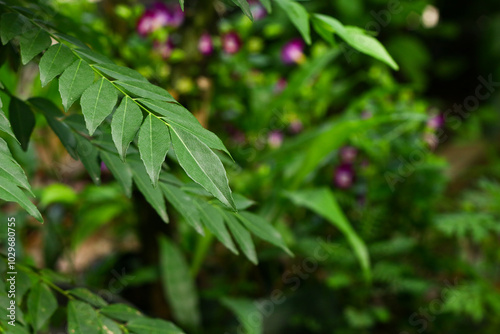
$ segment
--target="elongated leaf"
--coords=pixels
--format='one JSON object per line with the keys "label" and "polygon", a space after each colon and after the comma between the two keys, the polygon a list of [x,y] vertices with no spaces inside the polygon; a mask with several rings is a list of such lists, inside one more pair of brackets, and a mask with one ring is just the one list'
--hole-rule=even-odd
{"label": "elongated leaf", "polygon": [[89,140],[79,135],[76,136],[77,142],[77,152],[78,156],[81,161],[95,184],[100,184],[100,175],[101,171],[98,159],[99,154],[98,151],[92,144]]}
{"label": "elongated leaf", "polygon": [[83,48],[81,48],[75,49],[75,52],[86,61],[91,64],[97,63],[98,64],[113,64],[113,62],[108,58],[92,50],[87,47]]}
{"label": "elongated leaf", "polygon": [[121,329],[120,328],[119,324],[112,320],[101,314],[98,314],[98,319],[102,330],[102,334],[121,334],[123,333]]}
{"label": "elongated leaf", "polygon": [[235,206],[228,183],[228,181],[224,167],[215,153],[197,138],[191,134],[180,129],[172,126],[170,131],[175,152],[181,166],[185,170],[189,177],[202,186],[216,197],[224,204],[231,208],[235,209]]}
{"label": "elongated leaf", "polygon": [[113,319],[120,321],[127,322],[133,319],[143,317],[141,312],[127,305],[123,304],[111,304],[100,309],[101,313]]}
{"label": "elongated leaf", "polygon": [[175,318],[182,326],[190,328],[197,328],[200,324],[200,319],[198,297],[194,281],[189,273],[189,268],[180,250],[165,237],[160,237],[159,241],[160,245],[160,269],[164,294],[172,309]]}
{"label": "elongated leaf", "polygon": [[28,198],[21,189],[18,188],[16,184],[13,183],[9,180],[0,175],[0,199],[7,201],[16,202],[22,207],[31,215],[37,219],[38,221],[43,222],[43,219],[40,213],[36,207]]}
{"label": "elongated leaf", "polygon": [[144,82],[148,82],[146,78],[145,78],[138,72],[132,69],[125,67],[113,64],[99,64],[93,66],[101,72],[108,76],[117,80],[127,81],[134,80],[142,81]]}
{"label": "elongated leaf", "polygon": [[46,323],[58,307],[57,301],[51,290],[43,283],[39,282],[38,284],[35,284],[29,292],[27,301],[28,311],[31,316],[33,328],[37,331]]}
{"label": "elongated leaf", "polygon": [[166,198],[172,205],[185,219],[196,231],[202,235],[204,235],[203,227],[201,224],[201,219],[200,214],[195,203],[194,199],[183,191],[176,187],[165,183],[160,183],[160,186]]}
{"label": "elongated leaf", "polygon": [[0,19],[0,34],[1,40],[3,45],[7,44],[11,39],[27,32],[34,29],[34,25],[24,16],[17,13],[9,12],[2,15]]}
{"label": "elongated leaf", "polygon": [[142,112],[135,102],[128,97],[124,97],[114,114],[111,123],[111,131],[113,140],[120,156],[124,161],[130,142],[132,142],[137,132],[141,125],[143,118]]}
{"label": "elongated leaf", "polygon": [[67,46],[63,44],[55,44],[48,49],[44,54],[41,59],[39,64],[40,74],[40,79],[43,87],[61,73],[73,63],[75,56]]}
{"label": "elongated leaf", "polygon": [[334,196],[331,191],[325,188],[304,190],[286,193],[286,196],[292,200],[297,205],[304,206],[318,214],[326,219],[340,230],[348,240],[361,265],[366,279],[369,280],[371,279],[369,254],[366,246],[362,239],[356,233],[343,213]]}
{"label": "elongated leaf", "polygon": [[23,150],[26,151],[28,147],[31,134],[34,128],[35,124],[35,118],[33,113],[28,105],[24,102],[16,98],[12,98],[10,102],[9,109],[9,118],[13,131],[13,132],[20,143]]}
{"label": "elongated leaf", "polygon": [[20,37],[20,46],[22,63],[26,64],[37,55],[46,49],[51,46],[51,39],[49,34],[42,29],[38,28],[39,29],[31,30]]}
{"label": "elongated leaf", "polygon": [[80,301],[72,300],[68,303],[67,311],[68,313],[68,333],[77,334],[101,334],[101,330],[97,312],[88,304]]}
{"label": "elongated leaf", "polygon": [[171,102],[176,102],[174,98],[165,90],[148,82],[139,82],[135,80],[119,80],[115,82],[115,83],[127,91],[136,96],[150,99],[155,100]]}
{"label": "elongated leaf", "polygon": [[267,12],[270,13],[272,13],[272,9],[271,0],[260,0],[261,4],[265,7]]}
{"label": "elongated leaf", "polygon": [[228,151],[220,139],[213,133],[204,128],[193,115],[187,109],[180,105],[175,103],[168,103],[160,101],[155,101],[147,99],[140,99],[139,101],[144,105],[156,113],[164,117],[167,122],[173,126],[181,128],[185,131],[189,132],[197,137],[204,143],[211,148],[221,150],[225,152],[229,155]]}
{"label": "elongated leaf", "polygon": [[101,79],[85,90],[81,97],[81,102],[82,112],[85,118],[87,128],[90,135],[92,135],[96,129],[108,115],[112,112],[117,100],[117,91],[107,79],[101,77]]}
{"label": "elongated leaf", "polygon": [[130,159],[128,162],[132,168],[133,178],[134,181],[137,186],[146,199],[156,211],[161,218],[167,223],[169,221],[164,200],[161,189],[159,188],[154,188],[150,180],[148,175],[142,162]]}
{"label": "elongated leaf", "polygon": [[292,22],[297,28],[306,42],[307,44],[311,44],[310,30],[309,21],[309,15],[306,9],[301,5],[291,0],[274,0],[286,13],[289,17]]}
{"label": "elongated leaf", "polygon": [[59,80],[59,89],[63,105],[66,111],[71,107],[71,106],[94,81],[94,72],[86,62],[82,60],[76,60],[73,64],[64,71]]}
{"label": "elongated leaf", "polygon": [[139,131],[138,138],[138,146],[141,158],[152,183],[156,188],[157,185],[160,171],[171,143],[168,126],[162,121],[155,116],[149,114],[144,121]]}
{"label": "elongated leaf", "polygon": [[220,209],[224,217],[227,226],[231,232],[234,238],[247,258],[256,265],[258,264],[258,261],[255,249],[255,247],[250,234],[247,229],[245,229],[232,213]]}
{"label": "elongated leaf", "polygon": [[14,160],[10,154],[0,153],[0,175],[9,180],[16,185],[25,189],[34,197],[34,194],[32,193],[30,185],[22,167]]}
{"label": "elongated leaf", "polygon": [[270,224],[261,217],[257,215],[244,211],[240,213],[235,215],[243,224],[247,229],[260,238],[269,242],[281,248],[290,255],[293,256],[292,252],[288,248],[284,242],[279,232]]}
{"label": "elongated leaf", "polygon": [[63,145],[71,156],[76,160],[78,159],[77,150],[77,142],[74,134],[68,125],[59,120],[58,118],[64,116],[60,110],[49,100],[42,98],[35,97],[28,100],[32,105],[43,113],[49,125],[54,132],[58,137]]}
{"label": "elongated leaf", "polygon": [[249,3],[245,0],[230,0],[239,7],[240,7],[244,14],[253,21],[253,17],[251,12]]}
{"label": "elongated leaf", "polygon": [[238,255],[239,253],[235,246],[231,237],[224,223],[223,217],[219,211],[211,205],[197,198],[196,203],[199,208],[200,215],[203,222],[208,229],[229,249],[235,254]]}
{"label": "elongated leaf", "polygon": [[102,150],[100,152],[100,156],[104,163],[110,170],[122,188],[127,197],[131,198],[132,192],[132,172],[129,165],[125,163],[116,155]]}
{"label": "elongated leaf", "polygon": [[331,33],[335,33],[340,37],[348,44],[355,49],[384,62],[397,71],[399,67],[380,42],[371,36],[367,35],[365,31],[357,27],[345,26],[339,21],[332,17],[320,14],[315,14],[314,19],[325,29],[329,28]]}
{"label": "elongated leaf", "polygon": [[222,304],[228,308],[234,313],[245,330],[245,334],[263,334],[263,317],[261,311],[258,309],[253,301],[248,299],[242,299],[230,298],[226,297],[221,299]]}
{"label": "elongated leaf", "polygon": [[84,288],[74,288],[69,291],[70,294],[90,304],[95,307],[103,307],[107,305],[107,302],[104,300],[99,296]]}
{"label": "elongated leaf", "polygon": [[6,144],[5,140],[0,137],[0,153],[2,153],[7,156],[12,157],[10,150],[7,143]]}
{"label": "elongated leaf", "polygon": [[165,321],[160,319],[142,318],[136,318],[127,323],[127,327],[131,333],[140,334],[184,334],[184,332],[170,322]]}
{"label": "elongated leaf", "polygon": [[9,121],[5,115],[5,114],[1,108],[1,106],[0,107],[0,131],[4,132],[12,137],[17,140],[17,139],[13,132]]}
{"label": "elongated leaf", "polygon": [[184,11],[184,0],[179,0],[179,3],[181,7],[182,11]]}

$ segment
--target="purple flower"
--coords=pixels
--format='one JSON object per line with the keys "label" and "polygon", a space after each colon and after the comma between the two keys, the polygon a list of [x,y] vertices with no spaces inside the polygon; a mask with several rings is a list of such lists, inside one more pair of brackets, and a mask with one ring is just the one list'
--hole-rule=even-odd
{"label": "purple flower", "polygon": [[303,128],[303,125],[301,121],[299,120],[294,120],[290,123],[289,128],[290,132],[293,134],[297,134],[301,132]]}
{"label": "purple flower", "polygon": [[443,126],[445,122],[444,115],[442,114],[437,114],[430,118],[427,122],[427,127],[429,127],[431,129],[435,130],[442,127]]}
{"label": "purple flower", "polygon": [[343,189],[347,189],[351,187],[354,182],[355,175],[351,164],[342,164],[335,169],[334,174],[334,184],[339,188]]}
{"label": "purple flower", "polygon": [[361,114],[361,119],[368,119],[372,117],[373,116],[372,112],[371,112],[367,110],[363,110]]}
{"label": "purple flower", "polygon": [[283,46],[281,53],[281,59],[283,63],[287,64],[291,64],[295,63],[297,64],[301,63],[305,60],[305,56],[303,52],[304,50],[305,44],[302,39],[297,38],[292,40]]}
{"label": "purple flower", "polygon": [[260,2],[261,1],[254,0],[250,0],[249,3],[251,12],[253,17],[256,21],[264,18],[267,16],[267,12]]}
{"label": "purple flower", "polygon": [[154,50],[160,54],[164,59],[168,59],[171,55],[174,48],[174,45],[170,38],[168,40],[164,42],[154,41],[153,46]]}
{"label": "purple flower", "polygon": [[287,83],[286,79],[282,78],[280,78],[275,85],[274,92],[275,94],[279,94],[280,93],[287,87]]}
{"label": "purple flower", "polygon": [[268,143],[271,148],[277,148],[281,146],[283,141],[284,137],[282,132],[278,130],[273,130],[275,131],[271,131],[268,136]]}
{"label": "purple flower", "polygon": [[228,33],[223,36],[223,38],[222,42],[224,51],[228,54],[233,54],[237,53],[240,49],[242,44],[241,40],[239,36],[236,32],[233,31]]}
{"label": "purple flower", "polygon": [[100,169],[102,173],[106,173],[110,171],[109,170],[105,163],[102,160],[101,162]]}
{"label": "purple flower", "polygon": [[356,158],[358,151],[355,147],[351,146],[343,146],[339,151],[340,158],[342,163],[346,163],[348,164],[353,163]]}
{"label": "purple flower", "polygon": [[183,23],[184,19],[184,13],[178,4],[174,5],[168,6],[160,2],[156,2],[151,8],[147,9],[144,13],[140,18],[137,24],[137,31],[141,36],[145,36],[155,31],[160,28],[165,26],[174,27],[179,27]]}
{"label": "purple flower", "polygon": [[201,35],[201,36],[198,43],[198,49],[203,55],[207,56],[211,54],[212,54],[213,50],[214,50],[213,43],[211,36],[207,33],[205,33]]}

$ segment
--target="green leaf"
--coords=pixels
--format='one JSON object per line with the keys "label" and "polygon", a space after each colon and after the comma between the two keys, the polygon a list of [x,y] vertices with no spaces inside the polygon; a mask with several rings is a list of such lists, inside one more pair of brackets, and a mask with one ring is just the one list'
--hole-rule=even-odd
{"label": "green leaf", "polygon": [[39,65],[40,73],[40,79],[43,87],[61,73],[73,63],[75,56],[67,46],[63,44],[55,44],[48,49],[41,58]]}
{"label": "green leaf", "polygon": [[250,8],[249,3],[245,0],[230,0],[239,7],[240,7],[243,12],[249,19],[253,21],[253,17]]}
{"label": "green leaf", "polygon": [[63,105],[66,111],[70,108],[72,104],[76,101],[87,88],[92,85],[94,78],[94,73],[90,66],[84,60],[76,60],[73,64],[64,71],[59,80],[59,89]]}
{"label": "green leaf", "polygon": [[155,188],[153,186],[146,171],[143,163],[135,160],[129,159],[128,162],[131,167],[134,181],[145,198],[152,206],[163,220],[168,223],[169,219],[167,213],[165,204],[161,189],[159,187]]}
{"label": "green leaf", "polygon": [[16,184],[7,179],[0,174],[0,199],[7,201],[16,202],[22,207],[31,215],[37,219],[38,221],[43,222],[43,219],[40,213],[36,207],[28,198],[22,190],[18,188]]}
{"label": "green leaf", "polygon": [[144,121],[139,131],[138,138],[138,146],[141,158],[152,183],[156,188],[158,182],[159,174],[169,148],[170,148],[170,136],[168,126],[162,121],[155,116],[149,114]]}
{"label": "green leaf", "polygon": [[123,162],[117,155],[101,150],[100,152],[100,156],[102,160],[112,173],[122,188],[127,197],[131,199],[132,191],[132,172],[129,165]]}
{"label": "green leaf", "polygon": [[39,281],[37,285],[36,283],[31,289],[28,295],[27,303],[28,311],[31,316],[32,325],[36,333],[46,322],[47,322],[58,307],[57,301],[51,290],[44,284]]}
{"label": "green leaf", "polygon": [[165,321],[160,319],[142,318],[137,318],[130,321],[126,326],[132,333],[139,334],[184,334],[184,332],[170,322]]}
{"label": "green leaf", "polygon": [[227,226],[231,232],[234,238],[247,258],[256,265],[258,264],[258,261],[255,249],[255,247],[250,234],[241,224],[235,217],[234,214],[220,209],[224,217]]}
{"label": "green leaf", "polygon": [[285,195],[289,198],[297,205],[306,207],[326,219],[340,230],[348,240],[361,265],[365,278],[369,281],[371,280],[370,265],[370,261],[368,251],[366,246],[362,239],[356,233],[343,213],[333,194],[329,189],[323,188],[318,189],[302,190],[301,191],[289,192]]}
{"label": "green leaf", "polygon": [[9,121],[5,115],[5,114],[1,108],[1,106],[0,107],[0,131],[1,131],[9,135],[15,139],[16,139],[17,142],[17,139],[13,132]]}
{"label": "green leaf", "polygon": [[83,59],[89,63],[108,64],[113,64],[113,62],[108,58],[92,50],[87,47],[83,48],[81,48],[75,49],[75,52],[79,54]]}
{"label": "green leaf", "polygon": [[49,100],[42,98],[36,97],[28,100],[32,105],[43,113],[49,125],[54,132],[58,137],[63,145],[71,156],[76,160],[78,159],[77,150],[77,142],[74,134],[68,125],[56,119],[63,116],[62,112]]}
{"label": "green leaf", "polygon": [[68,303],[67,311],[68,313],[68,333],[77,334],[101,334],[101,330],[97,312],[88,304],[80,301],[72,300]]}
{"label": "green leaf", "polygon": [[114,64],[99,64],[93,66],[101,72],[112,78],[125,81],[136,80],[146,82],[148,82],[146,78],[145,78],[138,72],[132,69]]}
{"label": "green leaf", "polygon": [[1,40],[3,45],[7,44],[11,39],[27,32],[34,29],[34,25],[24,16],[17,13],[9,12],[2,15],[0,19],[0,34]]}
{"label": "green leaf", "polygon": [[184,0],[179,0],[179,1],[182,11],[184,11]]}
{"label": "green leaf", "polygon": [[98,319],[102,330],[102,334],[121,334],[123,333],[121,329],[120,328],[119,324],[112,320],[106,317],[101,314],[98,314]]}
{"label": "green leaf", "polygon": [[365,31],[357,27],[345,26],[339,21],[332,17],[320,14],[315,14],[313,19],[317,21],[325,29],[329,28],[331,33],[335,33],[340,37],[348,44],[355,49],[359,51],[375,58],[387,64],[394,69],[398,71],[399,67],[380,42],[371,36],[367,35]]}
{"label": "green leaf", "polygon": [[240,213],[235,215],[243,224],[247,229],[260,238],[269,242],[281,248],[290,255],[293,256],[292,252],[288,248],[284,242],[279,232],[270,224],[261,217],[257,215],[244,211]]}
{"label": "green leaf", "polygon": [[164,294],[172,309],[174,317],[182,326],[190,328],[197,328],[200,324],[200,319],[198,297],[194,281],[189,272],[189,268],[180,250],[165,237],[159,237],[160,251],[160,270]]}
{"label": "green leaf", "polygon": [[103,307],[107,305],[107,302],[99,296],[84,288],[74,288],[69,291],[70,294],[76,297],[81,300],[86,302],[97,308]]}
{"label": "green leaf", "polygon": [[111,129],[112,137],[120,157],[124,160],[130,143],[132,142],[143,120],[143,116],[141,111],[137,104],[130,98],[126,96],[122,100],[114,114],[111,123]]}
{"label": "green leaf", "polygon": [[265,7],[268,13],[272,13],[272,11],[271,0],[260,0],[261,4]]}
{"label": "green leaf", "polygon": [[9,105],[9,118],[12,128],[13,132],[20,143],[23,150],[26,151],[28,147],[31,134],[34,128],[35,124],[35,118],[33,113],[28,105],[24,102],[16,98],[12,98]]}
{"label": "green leaf", "polygon": [[238,255],[239,253],[235,246],[231,237],[224,223],[223,218],[221,214],[216,208],[204,201],[197,199],[196,204],[198,205],[201,218],[206,227],[229,249],[235,254]]}
{"label": "green leaf", "polygon": [[155,100],[170,102],[176,102],[174,98],[165,90],[159,87],[148,82],[142,82],[134,80],[119,80],[115,82],[115,83],[130,93],[136,96],[150,99]]}
{"label": "green leaf", "polygon": [[22,167],[18,164],[10,154],[0,153],[0,175],[9,180],[16,185],[25,189],[34,197],[34,194],[32,193],[30,185]]}
{"label": "green leaf", "polygon": [[211,148],[221,150],[230,155],[228,151],[220,139],[213,133],[204,128],[193,115],[184,107],[176,103],[170,103],[145,99],[138,99],[142,104],[150,109],[154,112],[164,117],[167,123],[178,128],[181,128],[185,131],[189,132],[199,138],[204,143]]}
{"label": "green leaf", "polygon": [[51,46],[51,39],[49,34],[43,30],[38,28],[39,29],[31,30],[20,37],[20,46],[22,63],[26,64],[37,55],[46,49]]}
{"label": "green leaf", "polygon": [[236,210],[229,186],[225,170],[220,160],[211,149],[190,133],[172,126],[170,131],[175,152],[181,166],[185,171],[189,177],[202,186],[227,206]]}
{"label": "green leaf", "polygon": [[102,78],[86,89],[81,96],[81,102],[82,112],[85,118],[87,128],[90,135],[92,135],[105,118],[112,112],[117,100],[117,92],[113,85],[105,78]]}
{"label": "green leaf", "polygon": [[185,219],[196,231],[202,235],[204,235],[203,227],[201,224],[201,219],[200,214],[193,198],[180,189],[174,186],[172,186],[166,183],[160,183],[160,186],[164,193],[165,197],[172,205]]}
{"label": "green leaf", "polygon": [[232,195],[233,196],[237,210],[244,210],[250,207],[255,204],[255,201],[252,200],[247,198],[240,194],[236,193]]}
{"label": "green leaf", "polygon": [[78,156],[81,161],[95,184],[100,184],[100,173],[101,171],[98,159],[99,154],[98,151],[91,142],[87,139],[79,135],[76,136],[77,144],[77,152]]}
{"label": "green leaf", "polygon": [[263,317],[261,312],[252,300],[244,299],[238,299],[225,297],[221,299],[221,303],[231,310],[235,314],[245,330],[245,334],[263,334]]}
{"label": "green leaf", "polygon": [[103,314],[113,319],[120,321],[127,322],[133,319],[143,317],[141,312],[127,305],[117,303],[119,304],[112,304],[102,308],[100,311]]}
{"label": "green leaf", "polygon": [[307,44],[311,44],[310,30],[309,21],[309,15],[306,9],[301,5],[291,0],[275,0],[278,5],[284,10],[289,17],[292,22],[296,27],[299,31]]}

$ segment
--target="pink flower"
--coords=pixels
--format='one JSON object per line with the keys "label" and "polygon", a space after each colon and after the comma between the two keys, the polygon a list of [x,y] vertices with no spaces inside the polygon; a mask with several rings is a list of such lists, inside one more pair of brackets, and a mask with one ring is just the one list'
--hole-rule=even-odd
{"label": "pink flower", "polygon": [[283,63],[287,64],[291,64],[295,63],[297,64],[301,63],[305,60],[305,56],[303,52],[304,50],[305,44],[302,40],[297,38],[292,40],[283,46],[281,53],[281,59]]}
{"label": "pink flower", "polygon": [[443,126],[445,122],[444,115],[442,114],[437,114],[430,118],[427,122],[427,127],[429,127],[431,129],[435,130],[442,127]]}
{"label": "pink flower", "polygon": [[372,117],[373,115],[370,111],[366,110],[365,110],[363,111],[362,111],[361,115],[361,119],[368,119]]}
{"label": "pink flower", "polygon": [[141,36],[145,36],[159,29],[159,28],[167,26],[172,27],[179,27],[183,23],[184,19],[184,13],[178,4],[174,5],[168,6],[160,2],[156,2],[152,7],[146,10],[139,20],[137,24],[137,31]]}
{"label": "pink flower", "polygon": [[284,137],[282,132],[278,130],[273,130],[275,131],[271,131],[268,136],[268,143],[271,148],[279,148],[282,144]]}
{"label": "pink flower", "polygon": [[334,183],[338,188],[343,189],[347,189],[351,187],[354,182],[355,175],[352,166],[349,164],[342,164],[335,169],[334,174]]}
{"label": "pink flower", "polygon": [[275,85],[274,92],[275,94],[279,94],[280,93],[287,87],[287,83],[286,79],[282,78],[280,78]]}
{"label": "pink flower", "polygon": [[357,156],[358,151],[355,147],[351,146],[343,146],[339,151],[340,158],[342,163],[346,163],[348,164],[353,163]]}
{"label": "pink flower", "polygon": [[301,132],[303,128],[303,125],[301,121],[299,120],[295,120],[291,122],[289,126],[289,129],[292,134],[297,134]]}
{"label": "pink flower", "polygon": [[266,10],[259,1],[255,0],[250,0],[249,3],[251,12],[253,17],[255,21],[265,18],[267,16],[267,12]]}
{"label": "pink flower", "polygon": [[228,54],[233,54],[237,53],[240,49],[242,44],[241,40],[239,36],[236,32],[229,32],[223,36],[223,40],[222,42],[224,51]]}
{"label": "pink flower", "polygon": [[211,36],[207,33],[205,33],[201,35],[201,36],[198,43],[198,49],[203,55],[207,56],[211,54],[212,54],[213,50],[214,50],[213,43]]}
{"label": "pink flower", "polygon": [[154,41],[153,46],[154,50],[160,54],[164,59],[168,59],[171,55],[174,48],[173,42],[172,42],[170,38],[168,40],[164,42]]}

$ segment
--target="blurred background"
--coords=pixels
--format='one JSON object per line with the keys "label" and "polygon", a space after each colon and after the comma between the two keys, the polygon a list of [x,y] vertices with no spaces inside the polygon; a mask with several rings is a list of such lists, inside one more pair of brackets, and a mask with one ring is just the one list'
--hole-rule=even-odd
{"label": "blurred background", "polygon": [[[258,0],[250,1],[253,23],[232,2],[220,0],[186,0],[184,13],[176,1],[51,0],[46,2],[56,9],[61,26],[119,64],[133,68],[169,92],[196,116],[200,123],[221,137],[235,161],[224,160],[232,189],[255,201],[254,210],[269,220],[279,230],[295,255],[294,259],[266,242],[257,242],[258,266],[229,252],[221,243],[203,239],[169,209],[171,224],[165,225],[137,190],[127,199],[103,163],[103,185],[95,186],[80,163],[72,159],[48,126],[38,126],[28,152],[14,152],[28,174],[46,221],[42,226],[14,204],[2,203],[0,221],[14,215],[18,220],[19,252],[26,263],[51,269],[66,278],[65,284],[83,286],[130,303],[149,315],[172,320],[172,310],[161,291],[157,236],[162,233],[175,240],[191,267],[200,299],[201,328],[191,332],[208,333],[237,333],[238,318],[244,318],[246,307],[258,303],[265,333],[500,333],[500,5],[499,1],[355,0],[300,1],[308,11],[333,16],[344,24],[366,29],[383,44],[399,66],[399,71],[346,46],[340,39],[328,43],[313,31],[311,45],[307,45],[284,11],[275,5],[269,14]],[[284,199],[283,192],[322,186],[331,190],[353,228],[367,246],[371,262],[370,284],[342,233],[319,216]],[[23,97],[42,94],[60,102],[56,84],[41,88],[36,67],[24,66],[20,77],[4,64],[0,76]],[[339,144],[304,176],[300,157],[316,154],[322,142],[308,140],[327,126],[353,120],[359,127],[341,127],[321,140]],[[374,121],[384,114],[399,120],[391,123]]]}

